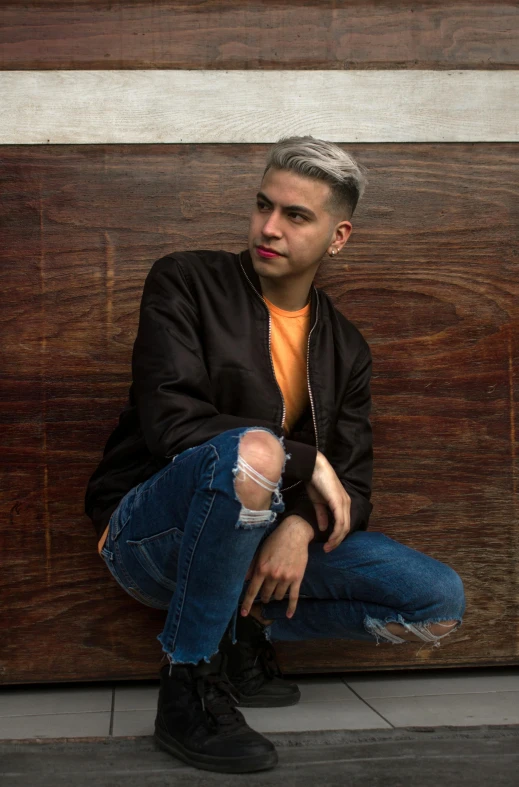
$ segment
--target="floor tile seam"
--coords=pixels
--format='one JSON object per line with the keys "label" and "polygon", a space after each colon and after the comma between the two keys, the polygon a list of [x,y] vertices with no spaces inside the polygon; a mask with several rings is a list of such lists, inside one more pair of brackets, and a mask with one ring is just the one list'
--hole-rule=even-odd
{"label": "floor tile seam", "polygon": [[59,683],[42,685],[32,684],[17,686],[10,686],[2,687],[0,684],[0,696],[26,695],[31,693],[35,696],[48,696],[53,694],[56,696],[69,696],[74,693],[81,694],[87,693],[91,695],[96,694],[108,694],[113,690],[109,687],[105,687],[100,689],[94,687],[84,686],[65,687]]}
{"label": "floor tile seam", "polygon": [[109,730],[109,736],[113,736],[114,720],[115,712],[114,714],[115,702],[115,686],[112,686],[111,707],[110,715]]}
{"label": "floor tile seam", "polygon": [[[307,701],[301,700],[296,704],[299,709],[301,706],[310,707],[314,705],[329,705],[333,706],[342,704],[347,705],[349,704],[354,707],[358,707],[358,698],[356,697],[351,698],[332,700],[313,700]],[[156,705],[152,707],[126,708],[114,708],[114,713],[131,712],[149,712],[158,710]],[[285,706],[281,706],[278,708],[274,707],[270,708],[252,708],[252,710],[270,710],[274,711],[282,709]],[[237,706],[242,710],[244,709]]]}
{"label": "floor tile seam", "polygon": [[63,711],[50,713],[10,714],[11,715],[0,716],[0,723],[3,719],[20,718],[38,718],[62,716],[80,716],[92,714],[97,714],[101,713],[106,714],[110,714],[110,708],[102,710],[80,711]]}
{"label": "floor tile seam", "polygon": [[476,696],[478,697],[492,695],[502,695],[507,696],[515,694],[519,695],[519,690],[505,690],[501,691],[473,692],[444,692],[437,694],[387,695],[371,695],[364,699],[368,700],[393,699],[402,699],[400,700],[410,699],[432,697],[436,698],[443,697],[465,697]]}
{"label": "floor tile seam", "polygon": [[[419,678],[402,678],[400,679],[382,678],[375,680],[370,680],[367,678],[341,679],[343,684],[350,687],[355,684],[369,686],[381,684],[398,686],[399,684],[440,683],[446,684],[458,682],[461,683],[471,683],[504,682],[508,682],[507,676],[489,676],[480,678],[468,676],[465,677],[461,676],[446,678],[440,676],[436,678],[428,677]],[[513,681],[518,687],[510,690],[519,691],[519,676],[515,676]]]}
{"label": "floor tile seam", "polygon": [[139,708],[124,708],[120,709],[114,708],[114,715],[119,713],[142,712],[148,713],[157,711],[157,706],[153,707]]}
{"label": "floor tile seam", "polygon": [[378,716],[392,728],[394,729],[395,727],[389,719],[385,718],[383,714],[379,712],[376,708],[372,707],[370,704],[353,689],[349,687],[350,689],[355,695],[359,699],[374,713]]}
{"label": "floor tile seam", "polygon": [[[511,687],[507,685],[493,687],[489,687],[477,688],[476,692],[482,691],[484,692],[505,691],[510,691],[519,692],[519,684],[515,685],[517,686]],[[359,690],[363,686],[355,686],[355,684],[345,684],[351,689]],[[445,686],[446,689],[448,689],[451,682],[441,684],[438,682],[441,685]],[[472,689],[467,693],[472,693]],[[377,688],[376,684],[375,684],[374,688]],[[395,686],[395,690],[399,687]],[[363,687],[368,689],[368,686]],[[372,687],[374,684],[370,684]],[[386,688],[390,688],[389,686]]]}
{"label": "floor tile seam", "polygon": [[[348,687],[355,696],[335,699],[319,700],[302,700],[298,704],[308,706],[316,704],[354,704],[358,700],[369,706],[369,700],[385,700],[398,699],[402,700],[431,697],[455,697],[485,696],[492,695],[499,696],[519,695],[519,690],[502,690],[463,692],[455,691],[451,692],[409,694],[373,695],[364,698],[358,691]],[[93,713],[140,711],[156,711],[156,706],[151,707],[117,708],[113,700],[110,707],[92,709],[43,712],[39,713],[16,713],[0,714],[0,719],[36,716],[46,716],[79,715]]]}

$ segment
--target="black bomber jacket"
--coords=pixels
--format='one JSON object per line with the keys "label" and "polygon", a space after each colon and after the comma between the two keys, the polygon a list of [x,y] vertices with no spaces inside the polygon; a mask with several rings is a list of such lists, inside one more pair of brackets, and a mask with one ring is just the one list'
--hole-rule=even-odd
{"label": "black bomber jacket", "polygon": [[[146,279],[141,302],[138,331],[133,350],[129,400],[107,442],[101,462],[88,483],[84,506],[100,537],[118,503],[127,492],[166,465],[172,457],[227,430],[244,426],[264,426],[283,436],[284,400],[275,376],[270,350],[270,316],[249,252],[203,251],[171,253],[155,261]],[[372,445],[370,419],[371,350],[358,330],[334,306],[324,291],[313,286],[311,293],[311,314],[307,361],[307,372],[310,403],[284,442],[288,457],[281,489],[286,508],[277,521],[296,513],[311,523],[319,540],[326,540],[334,521],[326,534],[319,533],[314,507],[307,495],[304,482],[311,479],[318,449],[330,462],[351,499],[351,531],[367,528],[371,509]]]}

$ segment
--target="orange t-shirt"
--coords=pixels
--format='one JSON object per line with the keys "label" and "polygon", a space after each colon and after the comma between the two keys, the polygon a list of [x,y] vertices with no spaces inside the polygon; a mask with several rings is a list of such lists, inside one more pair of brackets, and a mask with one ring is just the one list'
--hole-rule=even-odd
{"label": "orange t-shirt", "polygon": [[[307,345],[310,321],[310,303],[298,311],[289,311],[280,309],[265,298],[271,317],[271,352],[276,378],[282,392],[285,404],[285,419],[283,425],[285,435],[289,434],[293,426],[303,412],[309,401],[307,383]],[[98,543],[99,554],[108,534],[108,525]]]}
{"label": "orange t-shirt", "polygon": [[104,531],[101,538],[98,543],[98,553],[100,554],[102,548],[106,540],[108,533],[109,529],[109,525],[108,524]]}
{"label": "orange t-shirt", "polygon": [[265,298],[266,303],[270,311],[272,323],[271,334],[271,352],[274,365],[275,375],[282,392],[285,403],[285,420],[283,424],[284,432],[288,435],[307,405],[309,400],[307,382],[307,344],[310,322],[310,303],[298,311],[289,311],[280,309]]}

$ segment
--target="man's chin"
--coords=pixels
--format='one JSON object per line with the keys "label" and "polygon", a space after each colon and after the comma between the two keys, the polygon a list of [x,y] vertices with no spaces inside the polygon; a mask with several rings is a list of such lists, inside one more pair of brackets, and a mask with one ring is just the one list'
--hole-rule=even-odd
{"label": "man's chin", "polygon": [[253,246],[251,253],[251,258],[253,266],[257,274],[262,276],[275,277],[282,275],[282,271],[285,267],[285,257],[281,256],[267,257],[262,257]]}
{"label": "man's chin", "polygon": [[280,266],[276,266],[272,263],[275,262],[276,258],[272,258],[271,260],[257,259],[253,255],[252,260],[253,268],[258,276],[264,278],[279,278],[283,276],[283,272],[280,268]]}

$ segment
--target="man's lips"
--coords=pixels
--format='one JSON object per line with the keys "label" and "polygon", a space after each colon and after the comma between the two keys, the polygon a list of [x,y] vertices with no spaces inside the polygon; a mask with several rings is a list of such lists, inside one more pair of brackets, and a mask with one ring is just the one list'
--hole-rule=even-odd
{"label": "man's lips", "polygon": [[285,256],[280,253],[267,247],[257,246],[256,250],[259,255],[266,258],[270,258],[278,256]]}

